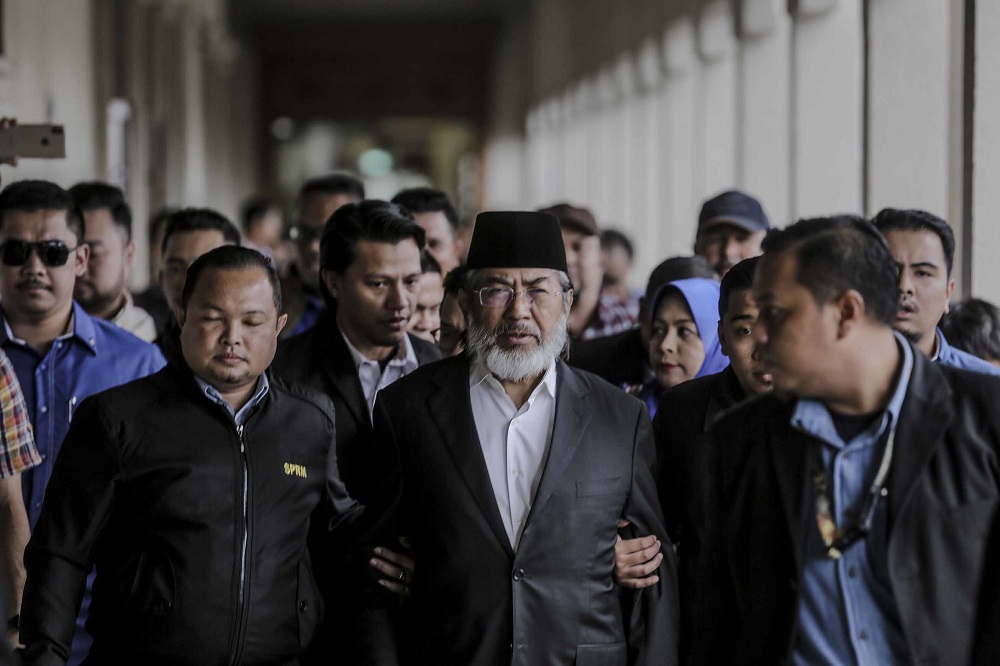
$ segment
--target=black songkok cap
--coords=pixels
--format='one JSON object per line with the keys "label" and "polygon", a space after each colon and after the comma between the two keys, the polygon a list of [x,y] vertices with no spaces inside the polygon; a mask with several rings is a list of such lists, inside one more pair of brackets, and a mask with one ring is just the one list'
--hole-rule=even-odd
{"label": "black songkok cap", "polygon": [[477,216],[466,265],[466,269],[497,268],[547,268],[567,273],[566,257],[559,222],[552,214],[541,212],[485,212]]}

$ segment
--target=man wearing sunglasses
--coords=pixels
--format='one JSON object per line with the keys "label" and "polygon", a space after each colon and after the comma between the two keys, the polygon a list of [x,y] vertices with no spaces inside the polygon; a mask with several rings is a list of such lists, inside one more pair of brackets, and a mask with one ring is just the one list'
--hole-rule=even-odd
{"label": "man wearing sunglasses", "polygon": [[[10,358],[22,388],[42,463],[22,475],[22,490],[32,530],[38,520],[44,494],[54,462],[78,403],[88,396],[147,375],[166,364],[158,349],[109,323],[89,315],[73,299],[75,280],[85,274],[89,252],[84,239],[83,220],[66,190],[47,181],[23,181],[10,184],[0,192],[0,317],[0,345]],[[82,627],[90,595],[85,596],[69,663],[80,663],[91,642]]]}
{"label": "man wearing sunglasses", "polygon": [[694,598],[692,664],[835,664],[968,663],[985,547],[984,543],[1000,494],[1000,410],[996,409],[999,379],[935,364],[892,329],[898,307],[897,266],[886,240],[865,220],[821,226],[810,220],[767,236],[753,286],[759,314],[754,334],[762,361],[771,373],[776,392],[742,404],[718,421],[708,447],[710,465],[706,541],[693,565],[700,586]]}

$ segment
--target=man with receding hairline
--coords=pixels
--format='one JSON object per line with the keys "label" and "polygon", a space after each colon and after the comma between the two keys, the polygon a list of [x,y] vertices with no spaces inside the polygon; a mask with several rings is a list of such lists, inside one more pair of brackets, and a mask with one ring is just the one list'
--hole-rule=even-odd
{"label": "man with receding hairline", "polygon": [[361,510],[345,491],[336,464],[333,409],[326,397],[299,387],[290,387],[267,373],[282,325],[280,285],[274,267],[256,250],[224,245],[201,256],[190,267],[179,307],[181,354],[156,374],[89,398],[81,405],[55,465],[39,522],[24,556],[27,570],[21,633],[24,664],[60,663],[65,659],[88,568],[95,561],[94,603],[87,625],[95,637],[89,661],[108,664],[295,663],[317,633],[323,609],[305,540],[311,528],[329,530],[353,520]]}
{"label": "man with receding hairline", "polygon": [[690,638],[693,664],[826,663],[968,663],[987,534],[1000,497],[1000,415],[994,407],[1000,384],[997,378],[934,364],[892,328],[899,307],[897,265],[886,239],[865,220],[841,218],[802,221],[765,239],[752,290],[760,312],[754,334],[760,358],[773,377],[775,391],[734,408],[717,423],[708,446],[707,536],[693,567],[699,581]]}

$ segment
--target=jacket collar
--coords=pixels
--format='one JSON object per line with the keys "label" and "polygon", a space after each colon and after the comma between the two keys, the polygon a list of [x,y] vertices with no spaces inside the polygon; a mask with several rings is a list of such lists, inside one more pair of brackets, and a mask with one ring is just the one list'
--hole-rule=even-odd
{"label": "jacket collar", "polygon": [[[98,353],[97,329],[93,317],[86,313],[80,305],[74,300],[72,306],[69,330],[58,338],[68,338],[76,341],[93,355]],[[7,321],[6,316],[0,308],[0,319],[3,324],[0,328],[0,345],[9,341],[22,345],[26,345],[24,341],[14,336]]]}

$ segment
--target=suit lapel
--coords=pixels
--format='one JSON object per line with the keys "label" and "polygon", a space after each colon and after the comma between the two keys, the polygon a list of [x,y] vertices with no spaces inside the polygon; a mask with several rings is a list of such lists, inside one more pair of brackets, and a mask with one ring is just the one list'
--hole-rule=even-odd
{"label": "suit lapel", "polygon": [[581,443],[583,435],[591,417],[587,399],[587,391],[573,371],[561,361],[557,361],[557,393],[555,418],[549,452],[538,488],[526,521],[526,526],[530,525],[531,519],[536,512],[558,488],[566,469],[575,455]]}
{"label": "suit lapel", "polygon": [[808,471],[809,451],[813,443],[810,438],[796,431],[789,422],[789,417],[786,413],[786,417],[770,424],[771,433],[768,438],[772,460],[776,473],[788,528],[798,571],[802,569],[804,529],[806,516],[809,512]]}
{"label": "suit lapel", "polygon": [[896,434],[893,458],[888,479],[890,535],[895,519],[910,493],[916,479],[926,465],[941,438],[941,433],[953,417],[949,399],[951,391],[946,379],[930,360],[914,349],[914,365],[900,415],[900,419]]}
{"label": "suit lapel", "polygon": [[443,442],[465,483],[494,535],[509,556],[514,557],[507,533],[503,525],[492,484],[490,480],[473,416],[469,391],[469,366],[467,358],[463,355],[463,361],[447,361],[440,366],[440,370],[434,379],[437,389],[428,399],[428,411],[438,430]]}
{"label": "suit lapel", "polygon": [[[318,331],[313,343],[318,347],[313,353],[314,358],[321,359],[323,370],[331,384],[340,394],[354,418],[364,428],[371,429],[371,420],[356,366],[341,332],[333,321]],[[327,347],[330,353],[321,353],[319,348]]]}

